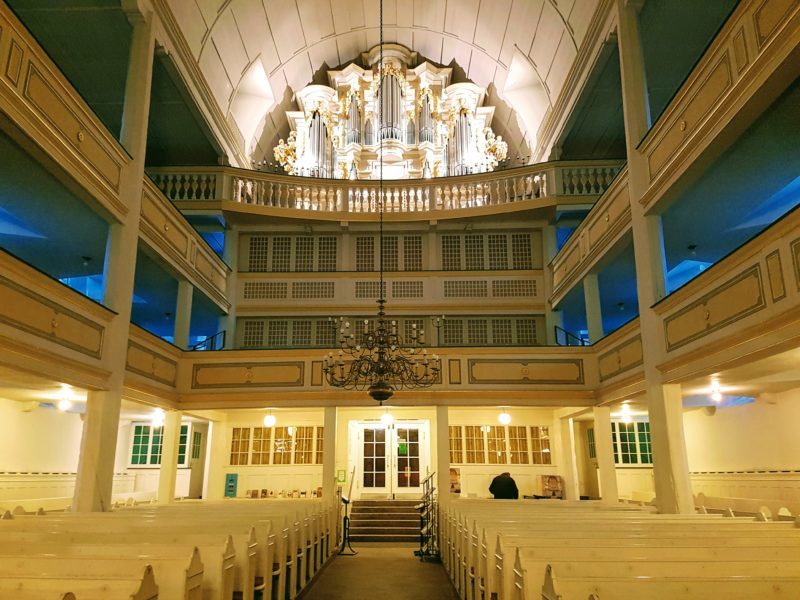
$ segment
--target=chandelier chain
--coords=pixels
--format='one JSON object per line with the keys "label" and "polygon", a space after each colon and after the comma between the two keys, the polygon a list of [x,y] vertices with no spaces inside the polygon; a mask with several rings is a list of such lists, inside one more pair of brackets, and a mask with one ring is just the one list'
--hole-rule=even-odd
{"label": "chandelier chain", "polygon": [[[370,320],[355,322],[353,327],[344,317],[329,320],[336,336],[338,332],[339,355],[337,360],[330,351],[323,361],[323,372],[329,384],[335,387],[354,390],[369,390],[369,395],[381,404],[393,395],[395,390],[428,387],[437,382],[441,368],[439,357],[434,354],[432,359],[428,356],[424,338],[424,329],[413,322],[406,340],[398,332],[398,321],[387,319],[385,309],[384,255],[383,232],[384,193],[383,166],[384,133],[383,129],[385,89],[390,83],[383,80],[385,72],[383,40],[383,0],[380,0],[380,50],[377,93],[379,109],[378,119],[379,141],[379,181],[378,196],[379,228],[379,280],[377,321],[370,331]],[[349,364],[345,363],[345,354],[348,358]]]}

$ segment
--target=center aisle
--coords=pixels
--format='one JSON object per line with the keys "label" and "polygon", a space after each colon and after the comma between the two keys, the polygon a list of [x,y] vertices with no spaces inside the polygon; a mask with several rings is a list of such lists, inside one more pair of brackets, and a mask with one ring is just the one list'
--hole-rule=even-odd
{"label": "center aisle", "polygon": [[412,554],[418,546],[380,543],[369,544],[363,543],[356,547],[358,554],[354,556],[338,556],[302,596],[303,600],[372,600],[376,598],[383,600],[411,600],[434,599],[440,600],[457,599],[457,595],[443,567],[439,564],[421,561]]}

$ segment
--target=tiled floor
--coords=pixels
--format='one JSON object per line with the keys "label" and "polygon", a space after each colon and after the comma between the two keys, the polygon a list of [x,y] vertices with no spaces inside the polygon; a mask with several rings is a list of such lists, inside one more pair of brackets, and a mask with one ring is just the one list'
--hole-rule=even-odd
{"label": "tiled floor", "polygon": [[419,600],[435,599],[448,600],[458,598],[444,569],[440,564],[421,561],[413,555],[416,546],[409,545],[376,543],[372,544],[361,543],[355,546],[358,554],[354,556],[337,556],[303,596],[303,600]]}

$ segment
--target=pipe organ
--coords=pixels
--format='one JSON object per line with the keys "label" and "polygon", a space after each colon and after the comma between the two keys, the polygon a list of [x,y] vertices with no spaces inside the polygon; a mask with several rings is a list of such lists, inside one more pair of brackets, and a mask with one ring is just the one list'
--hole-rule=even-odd
{"label": "pipe organ", "polygon": [[459,175],[491,171],[507,154],[507,145],[490,128],[495,107],[483,106],[486,90],[472,83],[450,83],[452,69],[418,61],[417,53],[397,44],[384,44],[382,63],[380,45],[361,55],[363,67],[351,63],[345,69],[328,71],[328,85],[309,85],[296,93],[299,110],[286,112],[292,134],[287,141],[281,140],[274,150],[275,157],[288,173],[301,176],[361,179],[377,179],[382,161],[384,178],[397,179]]}

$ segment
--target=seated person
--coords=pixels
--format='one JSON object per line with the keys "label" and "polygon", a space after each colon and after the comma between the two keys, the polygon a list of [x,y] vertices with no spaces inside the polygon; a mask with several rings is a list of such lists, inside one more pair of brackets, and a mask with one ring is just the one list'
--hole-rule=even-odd
{"label": "seated person", "polygon": [[509,472],[504,472],[494,478],[489,488],[490,493],[494,496],[495,499],[519,499],[519,492],[516,484]]}

